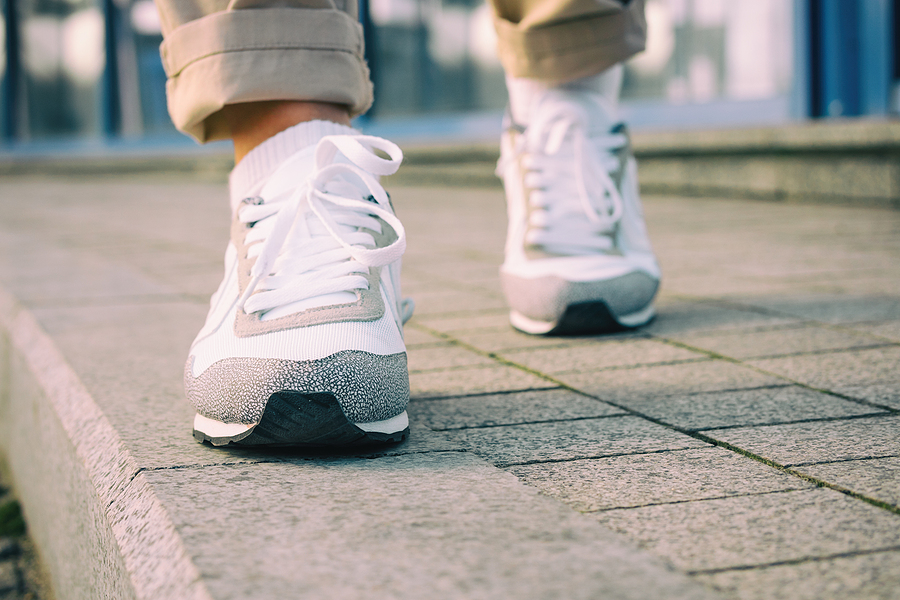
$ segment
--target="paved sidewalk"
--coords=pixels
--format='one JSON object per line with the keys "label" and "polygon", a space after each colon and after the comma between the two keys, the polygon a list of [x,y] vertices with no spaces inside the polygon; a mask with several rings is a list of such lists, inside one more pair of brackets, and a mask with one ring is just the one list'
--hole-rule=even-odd
{"label": "paved sidewalk", "polygon": [[[337,596],[364,591],[368,597],[692,597],[759,598],[900,598],[900,211],[724,200],[651,197],[645,200],[649,226],[665,273],[657,320],[636,333],[584,338],[531,338],[510,330],[497,278],[505,227],[502,191],[461,188],[391,187],[392,200],[409,233],[409,249],[404,264],[404,292],[416,299],[416,315],[407,327],[410,365],[412,440],[398,447],[359,458],[216,450],[192,442],[180,381],[182,362],[219,278],[228,224],[224,186],[160,180],[0,181],[0,285],[35,315],[138,466],[107,488],[112,533],[122,550],[131,581],[169,590],[152,577],[159,567],[130,564],[148,539],[116,524],[132,522],[116,504],[146,488],[165,513],[190,569],[178,575],[202,598]],[[28,444],[12,426],[0,425],[0,448]],[[52,543],[53,533],[30,521],[39,545]],[[14,480],[28,514],[31,481]],[[47,559],[65,571],[65,555]]]}

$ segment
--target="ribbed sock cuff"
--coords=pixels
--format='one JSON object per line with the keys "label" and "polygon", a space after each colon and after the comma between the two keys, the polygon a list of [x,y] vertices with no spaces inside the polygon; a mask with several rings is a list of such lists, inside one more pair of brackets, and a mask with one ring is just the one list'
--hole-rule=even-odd
{"label": "ribbed sock cuff", "polygon": [[550,91],[554,91],[559,98],[570,98],[590,106],[596,104],[605,112],[608,120],[617,120],[619,94],[621,89],[623,69],[621,65],[616,65],[600,73],[557,85],[552,85],[540,80],[506,76],[506,82],[509,95],[510,114],[516,124],[526,126],[530,123],[540,102]]}
{"label": "ribbed sock cuff", "polygon": [[273,136],[250,151],[234,168],[229,177],[229,184],[232,213],[241,201],[252,194],[275,170],[286,159],[304,148],[316,144],[326,135],[342,135],[359,134],[354,128],[328,121],[316,120],[295,125]]}

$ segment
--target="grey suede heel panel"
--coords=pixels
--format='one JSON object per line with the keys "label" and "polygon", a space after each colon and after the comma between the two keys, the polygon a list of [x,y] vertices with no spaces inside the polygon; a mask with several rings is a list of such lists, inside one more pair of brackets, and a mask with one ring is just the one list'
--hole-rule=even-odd
{"label": "grey suede heel panel", "polygon": [[561,317],[567,306],[582,302],[603,300],[615,317],[625,316],[643,309],[653,300],[659,284],[658,280],[643,272],[637,272],[602,281],[578,282],[570,282],[558,277],[550,276],[534,279],[527,279],[501,273],[502,286],[511,308],[531,319],[549,322],[555,322]]}
{"label": "grey suede heel panel", "polygon": [[195,379],[192,374],[193,358],[189,358],[185,367],[184,381],[187,397],[201,415],[221,422],[253,424],[260,422],[270,395],[283,391],[292,391],[304,393],[333,393],[350,422],[359,423],[385,420],[401,414],[406,408],[409,397],[409,384],[406,352],[384,356],[361,351],[346,350],[322,359],[303,361],[251,358],[227,358],[214,363]]}

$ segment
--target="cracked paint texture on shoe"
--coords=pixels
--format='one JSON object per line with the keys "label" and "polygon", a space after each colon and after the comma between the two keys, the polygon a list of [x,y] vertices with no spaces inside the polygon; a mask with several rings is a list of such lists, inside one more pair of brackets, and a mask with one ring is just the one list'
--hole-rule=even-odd
{"label": "cracked paint texture on shoe", "polygon": [[361,423],[385,420],[401,414],[407,407],[409,396],[409,384],[406,353],[383,356],[361,351],[347,350],[321,359],[301,361],[255,358],[228,358],[217,361],[196,378],[192,374],[193,357],[189,357],[185,367],[184,380],[187,397],[201,415],[225,423],[255,424],[259,422],[272,394],[285,391],[308,393],[333,393],[350,422]]}

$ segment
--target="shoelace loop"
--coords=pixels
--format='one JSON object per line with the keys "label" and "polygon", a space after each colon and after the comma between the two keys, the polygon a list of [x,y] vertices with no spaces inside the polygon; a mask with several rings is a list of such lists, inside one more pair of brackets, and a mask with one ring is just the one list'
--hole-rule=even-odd
{"label": "shoelace loop", "polygon": [[[391,209],[388,195],[375,177],[396,172],[402,160],[402,151],[394,143],[374,136],[355,135],[351,136],[326,136],[316,145],[314,171],[305,182],[289,195],[265,199],[251,199],[240,206],[238,218],[250,228],[245,238],[249,257],[255,257],[248,284],[238,302],[238,307],[248,313],[270,310],[275,307],[327,294],[368,288],[368,282],[363,274],[367,268],[385,266],[399,259],[406,248],[405,230]],[[377,247],[371,234],[361,230],[365,228],[381,234],[380,218],[394,230],[397,239],[383,247]],[[348,162],[334,162],[339,152]],[[388,158],[377,156],[376,150],[383,152]],[[314,223],[307,218],[310,213],[316,217]]]}

